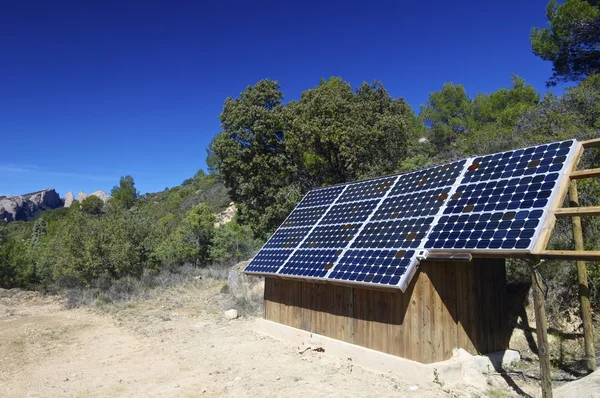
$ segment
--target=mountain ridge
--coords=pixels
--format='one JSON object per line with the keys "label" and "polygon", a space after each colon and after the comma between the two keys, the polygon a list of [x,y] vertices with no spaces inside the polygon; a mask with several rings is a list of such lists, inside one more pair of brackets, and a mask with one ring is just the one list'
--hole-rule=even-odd
{"label": "mountain ridge", "polygon": [[[54,209],[62,207],[70,207],[74,200],[74,196],[72,192],[68,192],[65,196],[61,198],[54,188],[47,188],[42,190],[19,195],[8,195],[0,196],[0,221],[8,222],[32,220],[37,212]],[[77,198],[80,202],[90,196],[96,196],[106,203],[110,197],[104,190],[98,190],[88,195],[84,192],[79,192]]]}
{"label": "mountain ridge", "polygon": [[59,208],[64,206],[64,202],[54,188],[49,188],[38,191],[16,196],[4,196],[0,197],[0,220],[7,222],[18,221],[26,221],[32,218],[37,211]]}

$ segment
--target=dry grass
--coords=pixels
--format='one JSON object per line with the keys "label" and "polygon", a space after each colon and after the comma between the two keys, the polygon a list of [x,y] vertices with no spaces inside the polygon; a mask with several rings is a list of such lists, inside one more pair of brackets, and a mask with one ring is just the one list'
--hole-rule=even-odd
{"label": "dry grass", "polygon": [[[156,273],[145,272],[140,278],[128,277],[117,280],[101,278],[90,287],[85,287],[69,281],[64,281],[54,286],[53,292],[65,298],[65,304],[67,308],[92,307],[108,312],[113,312],[134,306],[136,302],[158,297],[166,291],[173,289],[181,290],[198,289],[207,281],[217,282],[221,287],[211,300],[213,305],[217,308],[224,310],[235,308],[240,315],[260,315],[263,309],[262,292],[260,288],[250,289],[263,282],[258,278],[249,278],[241,275],[241,268],[236,266],[231,267],[213,266],[200,268],[190,265],[186,265],[177,268],[166,269]],[[242,280],[247,285],[240,285],[230,286],[229,282]],[[227,279],[232,271],[237,273],[237,278]]]}

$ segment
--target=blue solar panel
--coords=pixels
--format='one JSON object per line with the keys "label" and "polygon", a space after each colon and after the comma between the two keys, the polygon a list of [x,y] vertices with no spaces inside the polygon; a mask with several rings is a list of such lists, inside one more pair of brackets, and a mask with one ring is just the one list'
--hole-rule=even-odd
{"label": "blue solar panel", "polygon": [[293,252],[293,250],[291,249],[271,250],[262,248],[258,253],[245,268],[245,272],[275,274]]}
{"label": "blue solar panel", "polygon": [[350,250],[345,253],[329,276],[328,278],[336,280],[343,280],[388,285],[398,285],[402,276],[410,265],[415,251],[381,250]]}
{"label": "blue solar panel", "polygon": [[576,141],[571,140],[483,156],[468,158],[407,173],[310,191],[246,268],[245,272],[364,284],[406,287],[420,258],[426,257],[428,251],[441,250],[467,251],[473,253],[504,250],[507,256],[530,252],[557,193],[557,187],[566,177],[566,165],[570,164]]}
{"label": "blue solar panel", "polygon": [[314,206],[330,205],[337,198],[340,193],[345,188],[342,186],[336,186],[334,187],[318,189],[309,192],[298,205],[297,208],[301,208],[305,207]]}
{"label": "blue solar panel", "polygon": [[344,192],[340,197],[338,201],[340,203],[353,201],[370,199],[375,198],[379,198],[385,195],[390,189],[392,185],[397,178],[397,176],[349,184]]}
{"label": "blue solar panel", "polygon": [[370,220],[382,220],[413,217],[419,217],[436,215],[448,197],[451,187],[447,187],[425,191],[421,191],[385,198],[375,213]]}
{"label": "blue solar panel", "polygon": [[400,175],[397,183],[392,190],[390,196],[394,196],[411,192],[448,186],[453,185],[460,176],[468,159],[458,161],[442,165],[435,166],[425,169]]}
{"label": "blue solar panel", "polygon": [[375,200],[370,200],[359,202],[353,202],[344,204],[334,205],[327,214],[319,223],[324,225],[331,224],[342,223],[361,222],[366,220],[373,211],[379,202],[376,198]]}
{"label": "blue solar panel", "polygon": [[291,257],[283,266],[279,273],[282,275],[291,275],[305,277],[311,277],[320,278],[324,277],[333,266],[341,252],[340,250],[322,249],[315,250],[307,249],[301,249],[296,251]]}
{"label": "blue solar panel", "polygon": [[263,248],[295,248],[307,235],[311,229],[310,227],[304,227],[300,228],[287,228],[279,229],[267,242]]}
{"label": "blue solar panel", "polygon": [[434,219],[432,216],[428,218],[418,218],[373,222],[367,223],[359,235],[354,241],[351,247],[356,248],[418,248],[425,237]]}
{"label": "blue solar panel", "polygon": [[334,224],[336,225],[317,226],[308,236],[301,246],[303,248],[345,248],[355,235],[360,227],[360,224]]}
{"label": "blue solar panel", "polygon": [[327,206],[318,206],[320,207],[297,208],[289,215],[282,225],[282,227],[311,226],[314,225],[323,215],[329,207]]}

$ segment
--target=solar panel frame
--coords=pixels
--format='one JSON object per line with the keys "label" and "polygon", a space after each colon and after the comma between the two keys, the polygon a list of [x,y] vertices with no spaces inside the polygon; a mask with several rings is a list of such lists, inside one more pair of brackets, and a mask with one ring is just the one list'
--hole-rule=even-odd
{"label": "solar panel frame", "polygon": [[[327,207],[300,242],[295,246],[276,272],[257,272],[246,269],[247,273],[265,276],[271,276],[364,286],[370,288],[400,288],[405,291],[417,269],[418,261],[425,258],[428,252],[441,251],[466,252],[476,255],[502,255],[509,257],[531,253],[539,236],[548,225],[551,212],[557,205],[559,186],[567,181],[573,159],[576,155],[578,143],[575,139],[482,156],[466,158],[402,174],[377,178],[313,190],[307,193],[261,250],[289,250],[291,249],[266,247],[283,228],[307,228],[301,224],[285,225],[296,210]],[[369,252],[388,251],[388,256],[398,247],[354,247],[354,243],[362,239],[361,233],[377,222],[388,222],[395,219],[376,216],[387,199],[397,197],[404,197],[413,200],[427,196],[428,202],[422,210],[421,203],[403,206],[400,199],[394,206],[407,211],[405,216],[397,215],[397,220],[433,220],[419,243],[401,249],[412,253],[409,263],[397,284],[389,285],[379,283],[383,280],[392,281],[381,274],[392,270],[380,268],[383,260]],[[494,229],[494,247],[433,247],[428,244],[431,237],[445,228],[450,217],[466,215],[458,210],[460,200],[453,202],[452,196],[460,189],[475,186],[486,190],[486,200],[502,204],[497,209],[487,202],[488,208],[469,209],[467,215],[481,215],[488,219]],[[508,200],[494,191],[499,181],[504,188],[508,185],[509,176],[522,181],[529,176],[547,176],[553,173],[559,174],[554,183],[549,196],[543,198],[538,207],[514,208],[502,207],[512,199],[522,199],[520,193]],[[499,240],[516,234],[507,226],[508,220],[500,220],[505,217],[519,218],[518,212],[542,212],[533,231],[524,233],[530,241],[527,247],[503,248],[504,243],[498,244]],[[335,253],[335,261],[329,261],[324,269],[305,267],[302,262],[296,267],[302,271],[300,276],[281,272],[293,257],[310,258],[310,250]],[[373,262],[363,265],[364,270],[372,270],[378,265],[376,276],[359,274],[352,280],[336,278],[341,273],[348,274],[348,259],[344,257],[350,252],[355,256],[361,255]],[[358,227],[344,246],[342,241],[337,241],[327,234],[316,235],[314,231],[336,230],[347,225],[353,228]],[[344,216],[344,211],[339,211],[337,215],[326,218],[332,209],[349,209],[362,206],[373,209],[365,218],[364,211],[356,216]],[[434,192],[442,192],[445,196],[440,204],[433,202]],[[466,231],[450,232],[457,243]],[[311,235],[323,237],[323,242],[311,241]],[[407,260],[403,257],[391,261],[395,264],[399,261],[406,265]],[[504,194],[514,194],[516,190],[509,189]],[[436,174],[436,170],[446,173],[441,177]],[[503,223],[499,233],[495,234],[500,223]],[[386,182],[385,186],[377,184],[380,180]],[[475,163],[474,173],[468,173]],[[399,181],[403,181],[402,191],[399,187]],[[428,210],[427,206],[433,203],[433,207]],[[490,236],[491,232],[486,230],[486,236]],[[528,201],[534,194],[530,192]],[[332,247],[334,241],[339,246]],[[516,220],[517,227],[521,220]]]}

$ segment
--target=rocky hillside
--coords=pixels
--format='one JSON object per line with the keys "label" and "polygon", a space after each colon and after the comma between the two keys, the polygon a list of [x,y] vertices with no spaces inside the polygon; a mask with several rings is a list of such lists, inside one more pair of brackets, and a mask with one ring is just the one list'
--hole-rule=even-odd
{"label": "rocky hillside", "polygon": [[17,196],[0,196],[0,220],[8,222],[15,221],[25,221],[30,219],[34,216],[36,212],[61,207],[65,204],[53,187],[39,191]]}
{"label": "rocky hillside", "polygon": [[[70,207],[75,198],[72,192],[68,192],[62,199],[53,187],[36,192],[15,196],[0,196],[0,221],[10,222],[15,221],[26,221],[32,219],[37,212],[62,207]],[[105,202],[111,197],[102,190],[98,190],[88,195],[84,192],[79,192],[76,199],[80,202],[90,196],[96,196]]]}

